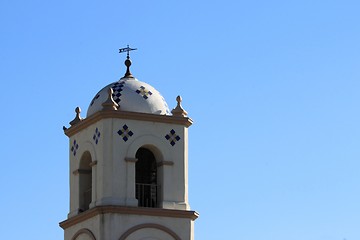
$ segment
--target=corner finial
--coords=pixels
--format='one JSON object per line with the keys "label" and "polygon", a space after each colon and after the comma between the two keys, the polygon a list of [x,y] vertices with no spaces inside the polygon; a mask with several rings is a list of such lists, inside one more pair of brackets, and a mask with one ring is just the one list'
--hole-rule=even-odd
{"label": "corner finial", "polygon": [[83,120],[81,116],[80,115],[81,111],[80,107],[76,107],[75,109],[76,115],[75,117],[69,124],[72,126],[78,123]]}
{"label": "corner finial", "polygon": [[175,116],[181,117],[185,117],[187,116],[187,112],[183,109],[181,105],[182,99],[180,95],[176,97],[177,104],[176,108],[175,108],[171,111],[174,117]]}
{"label": "corner finial", "polygon": [[114,101],[112,96],[113,92],[113,89],[110,87],[108,90],[108,96],[107,100],[103,103],[102,102],[103,110],[117,110],[119,107],[119,105]]}
{"label": "corner finial", "polygon": [[137,48],[130,48],[128,44],[126,48],[123,48],[119,49],[119,53],[127,52],[127,59],[125,60],[125,64],[127,68],[126,72],[124,76],[124,78],[133,78],[133,76],[130,71],[130,67],[132,63],[130,59],[130,57],[129,52],[135,50],[137,50]]}

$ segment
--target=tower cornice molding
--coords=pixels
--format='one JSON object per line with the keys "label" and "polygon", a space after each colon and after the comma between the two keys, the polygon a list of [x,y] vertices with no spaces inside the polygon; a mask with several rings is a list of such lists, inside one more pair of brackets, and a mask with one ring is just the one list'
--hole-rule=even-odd
{"label": "tower cornice molding", "polygon": [[155,208],[129,207],[119,206],[98,206],[91,209],[81,213],[64,221],[60,222],[59,224],[61,228],[66,229],[74,225],[96,216],[99,215],[113,213],[122,214],[126,214],[141,215],[162,217],[179,218],[185,218],[190,219],[193,221],[197,219],[199,215],[196,211],[178,210],[167,209]]}
{"label": "tower cornice molding", "polygon": [[104,109],[104,110],[98,112],[78,122],[74,125],[69,128],[64,128],[64,133],[69,137],[97,122],[103,119],[113,118],[120,119],[129,119],[143,121],[155,122],[168,123],[182,125],[188,127],[192,125],[193,121],[191,118],[187,117],[174,116],[164,115],[159,115],[144,113],[132,112],[124,111],[116,110],[118,111],[108,110]]}

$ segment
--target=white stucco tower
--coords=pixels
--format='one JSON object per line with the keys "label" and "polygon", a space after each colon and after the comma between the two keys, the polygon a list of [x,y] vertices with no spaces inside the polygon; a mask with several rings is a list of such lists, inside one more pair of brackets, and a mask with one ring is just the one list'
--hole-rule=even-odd
{"label": "white stucco tower", "polygon": [[[195,211],[191,211],[188,201],[188,128],[193,123],[181,106],[181,97],[177,96],[177,106],[170,112],[164,99],[157,90],[148,84],[140,81],[133,77],[130,71],[131,62],[128,55],[125,64],[127,68],[126,75],[119,80],[106,86],[98,92],[92,100],[85,119],[80,116],[80,108],[76,108],[76,118],[70,122],[70,128],[64,127],[64,132],[69,138],[70,211],[66,220],[59,224],[64,230],[65,240],[194,240],[193,224],[198,215]],[[130,47],[121,50],[130,51]]]}

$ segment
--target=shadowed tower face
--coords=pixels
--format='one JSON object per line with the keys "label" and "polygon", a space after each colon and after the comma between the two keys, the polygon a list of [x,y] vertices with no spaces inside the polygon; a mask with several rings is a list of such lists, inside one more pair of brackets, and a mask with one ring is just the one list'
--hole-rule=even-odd
{"label": "shadowed tower face", "polygon": [[86,239],[97,240],[138,240],[142,239],[183,240],[193,240],[193,223],[199,214],[191,210],[188,201],[188,129],[193,123],[181,105],[182,98],[178,96],[175,108],[170,112],[166,101],[156,89],[147,83],[137,80],[130,72],[131,63],[129,53],[132,49],[128,47],[119,51],[128,53],[125,76],[101,89],[90,102],[86,118],[82,118],[80,108],[76,108],[76,116],[70,123],[70,128],[64,127],[64,132],[69,138],[69,149],[70,209],[67,219],[59,224],[64,230],[64,240],[82,240]]}

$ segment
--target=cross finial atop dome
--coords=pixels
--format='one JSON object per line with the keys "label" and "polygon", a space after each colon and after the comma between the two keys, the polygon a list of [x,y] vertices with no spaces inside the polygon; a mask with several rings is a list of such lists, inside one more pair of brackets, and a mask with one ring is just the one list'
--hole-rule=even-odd
{"label": "cross finial atop dome", "polygon": [[125,64],[127,68],[127,70],[124,76],[124,77],[133,78],[133,77],[130,71],[131,62],[129,54],[130,51],[137,50],[137,48],[130,48],[128,44],[126,48],[123,48],[119,49],[119,53],[127,52],[127,59],[125,60]]}

